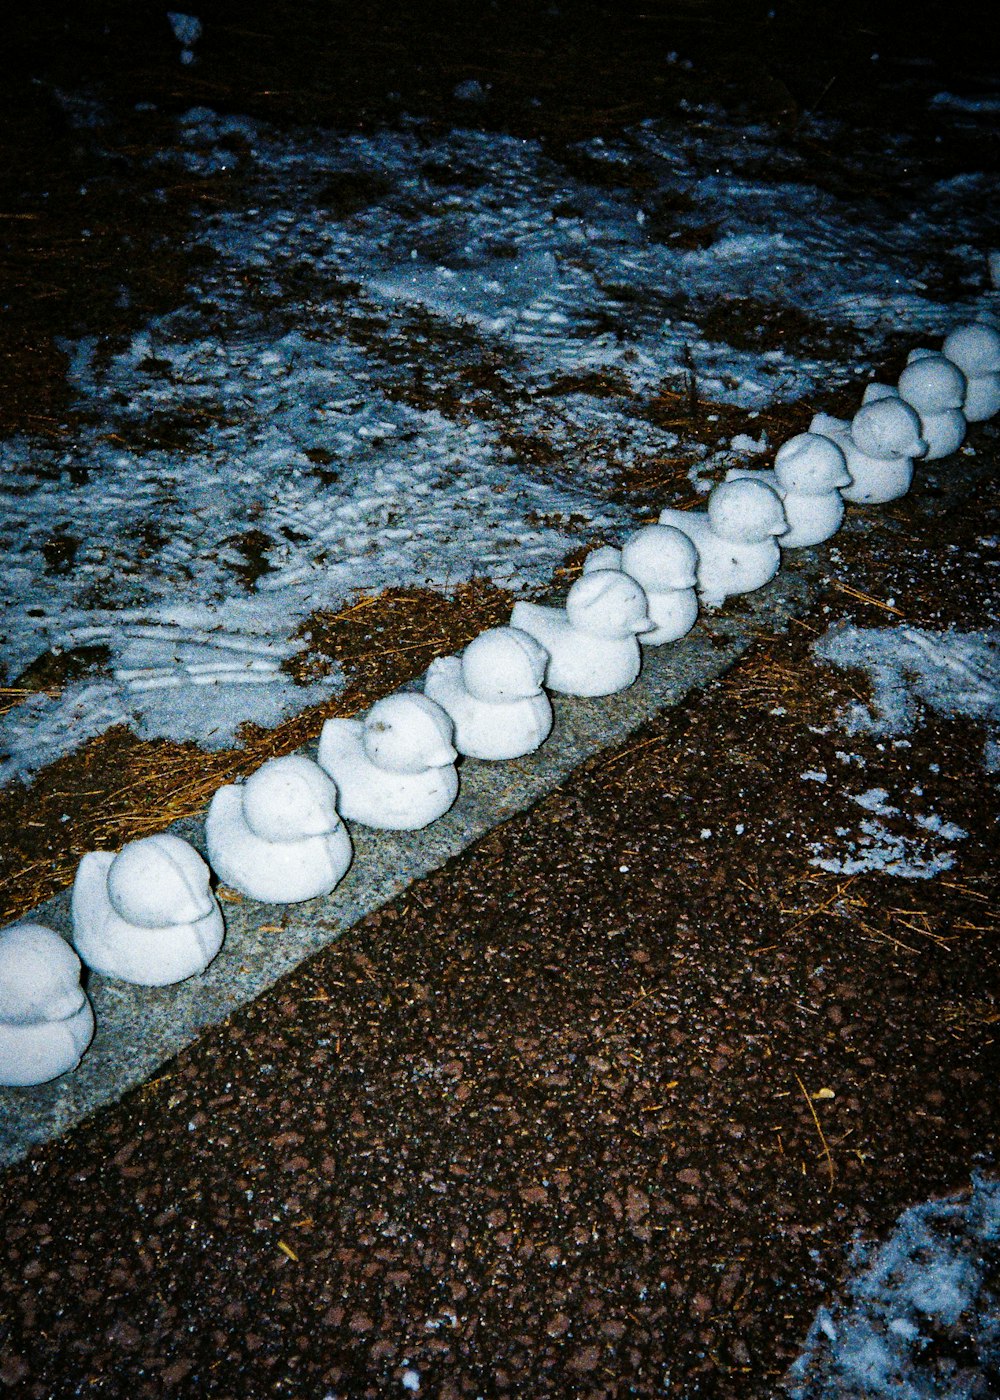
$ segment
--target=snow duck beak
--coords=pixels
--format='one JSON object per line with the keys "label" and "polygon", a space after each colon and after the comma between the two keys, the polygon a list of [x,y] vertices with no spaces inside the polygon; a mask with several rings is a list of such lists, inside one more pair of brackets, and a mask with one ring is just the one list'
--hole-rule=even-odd
{"label": "snow duck beak", "polygon": [[452,745],[443,743],[428,756],[426,762],[429,767],[442,767],[447,766],[455,762],[458,756],[457,750]]}

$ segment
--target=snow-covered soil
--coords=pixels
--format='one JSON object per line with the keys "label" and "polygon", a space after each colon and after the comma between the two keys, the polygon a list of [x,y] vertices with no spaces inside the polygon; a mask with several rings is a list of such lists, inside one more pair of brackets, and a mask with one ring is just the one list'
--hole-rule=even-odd
{"label": "snow-covered soil", "polygon": [[[846,623],[829,631],[815,643],[815,655],[826,663],[867,673],[874,694],[871,706],[854,700],[840,716],[847,735],[869,732],[891,736],[895,751],[911,747],[907,735],[924,710],[983,723],[987,736],[983,760],[987,772],[997,769],[997,726],[1000,721],[1000,634],[994,628],[968,634],[951,629],[933,631],[906,626],[864,629]],[[862,810],[863,816],[841,805],[836,814],[852,824],[835,824],[831,839],[813,843],[812,864],[831,873],[854,875],[879,870],[904,879],[929,879],[955,865],[955,845],[969,835],[963,827],[940,816],[931,805],[922,785],[908,782],[904,763],[898,766],[899,793],[890,794],[884,786],[864,786],[855,766],[864,767],[864,758],[847,751],[839,751],[840,772],[810,771],[801,774],[804,780],[824,784],[832,797]]]}
{"label": "snow-covered soil", "polygon": [[[849,732],[867,731],[899,736],[911,730],[921,705],[940,714],[956,715],[985,724],[988,736],[984,757],[988,772],[998,767],[997,730],[1000,725],[1000,634],[994,628],[969,633],[948,629],[933,631],[900,624],[896,627],[867,629],[844,625],[822,637],[815,647],[817,657],[836,666],[858,668],[867,672],[873,689],[872,707],[855,701],[843,716]],[[995,548],[995,539],[987,542]]]}
{"label": "snow-covered soil", "polygon": [[[229,743],[242,720],[271,725],[338,686],[337,670],[308,686],[296,685],[285,663],[308,645],[308,616],[394,584],[446,588],[479,574],[519,592],[542,586],[572,546],[635,524],[636,508],[618,488],[623,470],[684,456],[700,489],[712,467],[755,458],[776,446],[753,427],[765,407],[862,384],[890,338],[927,343],[990,299],[985,252],[1000,240],[989,178],[971,170],[929,188],[909,184],[906,140],[887,137],[882,174],[894,197],[876,200],[860,167],[856,197],[816,185],[801,154],[771,128],[740,126],[715,109],[692,109],[683,124],[642,123],[613,140],[590,140],[557,157],[534,141],[460,128],[441,135],[412,120],[380,133],[284,132],[198,107],[178,120],[175,143],[158,155],[165,181],[233,178],[224,204],[199,208],[190,238],[191,280],[185,301],[112,351],[90,338],[66,344],[82,426],[70,441],[13,438],[0,443],[2,657],[8,686],[45,652],[77,659],[59,691],[34,690],[0,718],[0,781],[25,776],[115,723],[216,748]],[[745,430],[713,450],[664,427],[650,407],[659,393],[694,387],[701,399],[745,409]],[[66,99],[83,136],[101,145],[101,109]],[[934,109],[942,123],[989,120],[989,112],[941,99]],[[961,305],[934,294],[943,260],[968,292]],[[755,314],[782,334],[745,333]]]}
{"label": "snow-covered soil", "polygon": [[993,1395],[1000,1380],[1000,1182],[974,1177],[970,1193],[917,1205],[900,1216],[893,1234],[880,1247],[858,1241],[852,1262],[853,1277],[831,1308],[820,1308],[801,1354],[789,1374],[789,1393],[793,1400],[877,1400],[966,1400]]}

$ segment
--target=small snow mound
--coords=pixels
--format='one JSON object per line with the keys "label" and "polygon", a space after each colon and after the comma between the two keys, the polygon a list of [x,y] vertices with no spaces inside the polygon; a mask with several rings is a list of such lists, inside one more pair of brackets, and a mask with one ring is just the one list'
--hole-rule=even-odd
{"label": "small snow mound", "polygon": [[760,454],[768,451],[769,443],[767,433],[763,431],[756,440],[748,434],[744,433],[736,434],[731,440],[731,448],[733,452],[744,454]]}
{"label": "small snow mound", "polygon": [[181,12],[167,12],[167,18],[175,38],[182,47],[180,57],[182,64],[189,65],[194,61],[194,46],[202,35],[202,22],[195,16]]}
{"label": "small snow mound", "polygon": [[453,90],[453,95],[455,99],[462,101],[481,102],[485,100],[486,91],[481,83],[475,79],[467,79],[458,83]]}

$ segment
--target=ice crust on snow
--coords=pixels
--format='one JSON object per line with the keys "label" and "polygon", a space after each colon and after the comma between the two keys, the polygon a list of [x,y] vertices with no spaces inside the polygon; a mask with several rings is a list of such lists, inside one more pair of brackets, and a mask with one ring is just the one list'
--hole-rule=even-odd
{"label": "ice crust on snow", "polygon": [[[24,436],[0,443],[2,649],[8,682],[47,651],[92,660],[54,696],[41,691],[0,719],[0,781],[29,773],[114,723],[208,745],[230,744],[243,720],[269,725],[327,693],[294,685],[283,666],[309,613],[388,586],[452,587],[478,572],[520,592],[547,581],[574,541],[635,527],[626,507],[609,500],[609,467],[643,466],[669,456],[679,443],[647,410],[662,385],[681,390],[693,368],[700,396],[752,409],[855,378],[887,332],[945,330],[955,313],[927,296],[918,273],[933,246],[963,247],[970,269],[983,259],[970,240],[993,217],[985,175],[963,175],[961,208],[945,184],[900,216],[827,194],[804,179],[801,159],[764,126],[741,126],[714,109],[692,109],[684,126],[649,120],[612,140],[580,143],[578,176],[533,141],[476,131],[429,132],[414,120],[377,133],[278,132],[250,119],[193,107],[178,120],[178,141],[158,156],[166,180],[240,172],[240,202],[197,211],[190,243],[201,253],[186,299],[110,354],[91,337],[63,343],[83,424],[74,439],[56,444]],[[701,309],[737,296],[794,308],[853,333],[852,353],[738,349],[701,332]],[[425,392],[486,361],[497,387],[483,394],[516,416],[516,441],[544,441],[551,460],[530,462],[492,408],[448,415],[423,405]],[[93,104],[62,93],[67,116],[97,142],[103,119]],[[657,231],[661,204],[672,224],[699,234],[693,241]],[[757,453],[765,441],[738,433],[729,452]],[[649,178],[640,192],[626,177],[640,166]],[[605,376],[600,394],[585,387],[591,376]]]}
{"label": "ice crust on snow", "polygon": [[790,1400],[890,1400],[964,1400],[993,1393],[991,1380],[1000,1350],[1000,1297],[996,1292],[1000,1254],[1000,1182],[974,1175],[970,1194],[920,1204],[901,1214],[891,1237],[882,1246],[855,1243],[853,1275],[839,1301],[818,1311],[802,1351],[785,1380]]}

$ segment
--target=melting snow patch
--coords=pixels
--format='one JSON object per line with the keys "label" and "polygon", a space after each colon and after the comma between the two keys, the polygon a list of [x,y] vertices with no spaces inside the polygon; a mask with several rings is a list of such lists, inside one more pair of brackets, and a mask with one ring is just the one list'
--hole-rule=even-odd
{"label": "melting snow patch", "polygon": [[963,633],[958,631],[932,632],[914,628],[864,629],[848,624],[831,629],[813,646],[816,656],[837,666],[867,670],[875,692],[871,708],[855,701],[842,716],[849,732],[869,731],[896,734],[911,731],[923,704],[940,714],[980,720],[989,732],[986,759],[988,767],[995,752],[1000,721],[1000,633],[996,629]]}
{"label": "melting snow patch", "polygon": [[[814,854],[809,863],[832,873],[851,875],[880,871],[899,878],[914,879],[929,879],[953,867],[956,857],[952,850],[934,850],[931,843],[932,836],[948,842],[964,839],[969,833],[956,824],[942,820],[937,814],[914,814],[907,817],[924,835],[904,834],[890,830],[878,817],[900,818],[900,809],[889,802],[887,789],[876,787],[860,794],[847,794],[849,800],[873,815],[861,821],[856,838],[847,842],[848,854],[834,856],[826,855],[823,842],[810,843]],[[850,836],[850,828],[837,827],[837,836]]]}
{"label": "melting snow patch", "polygon": [[[900,878],[915,879],[929,879],[953,867],[955,859],[954,852],[947,851],[922,855],[911,839],[891,832],[875,819],[861,822],[857,839],[848,843],[850,854],[839,856],[814,855],[810,860],[810,864],[832,873],[850,875],[880,871]],[[812,849],[820,853],[824,848],[822,843],[812,843]]]}
{"label": "melting snow patch", "polygon": [[830,1308],[819,1309],[802,1352],[789,1373],[785,1387],[792,1400],[964,1400],[996,1394],[1000,1351],[1000,1295],[996,1292],[1000,1258],[1000,1182],[973,1177],[972,1193],[916,1206],[900,1216],[894,1235],[880,1248],[858,1244],[853,1258],[858,1270],[841,1299]]}
{"label": "melting snow patch", "polygon": [[899,814],[899,808],[889,804],[887,789],[875,787],[859,795],[849,795],[849,799],[866,810],[882,816],[894,816]]}
{"label": "melting snow patch", "polygon": [[[396,131],[278,131],[247,118],[194,107],[178,119],[176,140],[152,158],[166,181],[239,173],[230,204],[193,202],[191,283],[179,304],[110,355],[90,337],[63,345],[84,425],[70,442],[19,438],[0,443],[0,630],[5,682],[14,685],[33,662],[78,648],[79,628],[103,628],[104,660],[75,656],[59,697],[38,693],[0,721],[0,780],[29,773],[113,722],[208,743],[225,741],[242,718],[265,724],[316,701],[264,658],[226,661],[224,638],[247,636],[287,649],[310,614],[392,586],[447,589],[477,573],[518,591],[548,582],[569,548],[602,531],[621,534],[637,522],[612,491],[622,469],[642,471],[674,455],[679,441],[649,410],[652,401],[695,380],[699,396],[752,409],[853,381],[888,332],[937,331],[953,314],[918,287],[929,245],[966,246],[970,266],[993,211],[993,183],[970,171],[960,192],[945,187],[881,213],[865,200],[837,199],[812,184],[802,158],[769,128],[736,125],[715,110],[692,108],[683,123],[644,122],[608,141],[583,143],[577,154],[604,172],[592,181],[533,141],[467,130],[433,131],[405,118]],[[845,334],[852,351],[739,348],[703,332],[704,309],[738,298],[788,307]],[[97,108],[60,93],[71,121],[98,142],[103,118]],[[204,646],[168,635],[179,604],[199,615],[189,625],[219,637]],[[166,12],[187,60],[202,34],[197,16]],[[767,440],[740,434],[724,452],[761,453]],[[641,191],[627,176],[642,168]]]}

